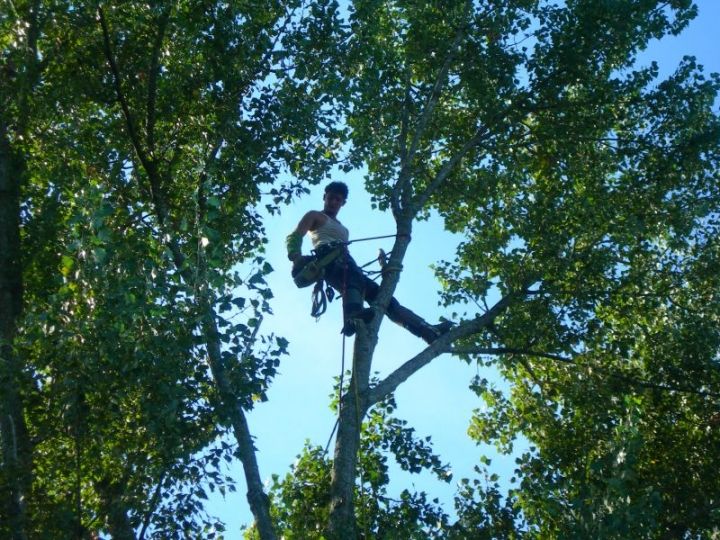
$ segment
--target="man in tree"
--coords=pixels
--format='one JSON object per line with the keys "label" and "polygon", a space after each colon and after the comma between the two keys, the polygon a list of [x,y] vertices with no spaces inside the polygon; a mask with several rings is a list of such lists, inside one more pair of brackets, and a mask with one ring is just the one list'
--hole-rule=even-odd
{"label": "man in tree", "polygon": [[[350,255],[346,247],[349,239],[349,231],[337,219],[337,214],[346,202],[348,194],[347,184],[340,182],[332,182],[326,186],[323,198],[323,211],[312,210],[305,214],[294,231],[286,239],[288,257],[293,263],[293,276],[313,257],[303,257],[301,252],[302,240],[305,234],[309,233],[317,257],[322,258],[334,249],[340,249],[342,253],[325,267],[325,278],[330,285],[342,294],[344,319],[343,333],[347,336],[352,336],[355,332],[355,321],[360,320],[370,322],[375,314],[373,308],[363,308],[363,301],[374,302],[379,290],[379,285],[365,275]],[[450,328],[451,323],[445,321],[435,325],[429,324],[422,318],[392,298],[387,310],[388,317],[393,321],[430,344]]]}

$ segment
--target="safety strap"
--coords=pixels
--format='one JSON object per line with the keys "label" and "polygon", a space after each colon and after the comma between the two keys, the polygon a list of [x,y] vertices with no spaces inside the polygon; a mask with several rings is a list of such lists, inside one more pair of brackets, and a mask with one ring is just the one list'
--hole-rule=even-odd
{"label": "safety strap", "polygon": [[321,256],[316,255],[317,259],[317,264],[321,269],[328,265],[332,262],[343,253],[344,249],[344,245],[343,244],[334,247]]}

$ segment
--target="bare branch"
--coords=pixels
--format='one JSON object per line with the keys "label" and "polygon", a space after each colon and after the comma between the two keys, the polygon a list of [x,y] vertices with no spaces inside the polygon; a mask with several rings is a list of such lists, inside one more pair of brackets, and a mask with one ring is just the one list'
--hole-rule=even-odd
{"label": "bare branch", "polygon": [[500,299],[489,311],[472,320],[465,321],[435,341],[430,346],[395,370],[369,391],[368,406],[376,403],[394,391],[404,381],[435,358],[445,352],[454,352],[449,346],[455,341],[478,333],[489,325],[511,304],[523,295],[522,294],[512,293]]}
{"label": "bare branch", "polygon": [[423,208],[430,196],[436,191],[439,186],[447,177],[455,167],[468,153],[472,149],[481,143],[485,137],[490,134],[490,130],[484,127],[479,127],[473,135],[463,146],[459,151],[443,164],[440,170],[430,184],[416,200],[414,204],[414,211]]}

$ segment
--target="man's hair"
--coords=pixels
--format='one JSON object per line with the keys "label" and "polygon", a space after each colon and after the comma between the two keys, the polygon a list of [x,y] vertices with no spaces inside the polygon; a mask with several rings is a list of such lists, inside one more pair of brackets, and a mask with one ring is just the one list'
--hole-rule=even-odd
{"label": "man's hair", "polygon": [[330,183],[326,186],[324,190],[325,194],[330,193],[336,193],[342,195],[344,199],[347,199],[349,191],[347,186],[344,182],[335,181]]}

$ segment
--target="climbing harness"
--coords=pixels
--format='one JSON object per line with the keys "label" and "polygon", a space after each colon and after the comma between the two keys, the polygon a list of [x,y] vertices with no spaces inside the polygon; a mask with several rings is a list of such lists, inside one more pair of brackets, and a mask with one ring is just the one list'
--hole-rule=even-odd
{"label": "climbing harness", "polygon": [[292,274],[293,279],[297,287],[302,288],[307,287],[321,280],[324,276],[325,268],[341,255],[345,248],[345,243],[339,243],[325,246],[322,246],[323,250],[313,250],[311,257],[302,257],[296,268],[293,269]]}
{"label": "climbing harness", "polygon": [[[324,277],[324,268],[330,264],[343,253],[347,246],[353,243],[372,240],[397,237],[402,235],[394,234],[354,239],[347,242],[336,242],[329,244],[322,245],[317,249],[312,251],[313,256],[301,258],[292,272],[292,276],[295,283],[299,288],[305,288],[315,283]],[[374,259],[360,268],[362,268],[376,261],[380,262],[384,266],[387,262],[387,256],[383,250],[380,250],[381,254],[377,259]]]}
{"label": "climbing harness", "polygon": [[[311,252],[312,256],[304,256],[299,259],[292,271],[292,278],[298,288],[304,288],[314,284],[312,299],[311,316],[317,318],[324,314],[327,308],[327,303],[334,299],[334,290],[324,282],[325,269],[343,254],[349,244],[356,242],[398,237],[403,235],[394,234],[354,239],[347,242],[335,242],[331,244],[326,244]],[[378,257],[359,267],[363,271],[375,279],[385,271],[390,270],[387,263],[388,257],[384,250],[380,249]],[[381,271],[368,271],[363,269],[376,261],[381,265]]]}
{"label": "climbing harness", "polygon": [[342,255],[345,249],[345,243],[336,243],[323,246],[313,252],[312,256],[302,258],[292,272],[293,280],[298,287],[303,288],[315,284],[312,295],[311,317],[317,318],[324,314],[327,308],[327,303],[332,301],[334,297],[334,291],[331,286],[325,284],[324,277],[326,267],[332,263]]}

